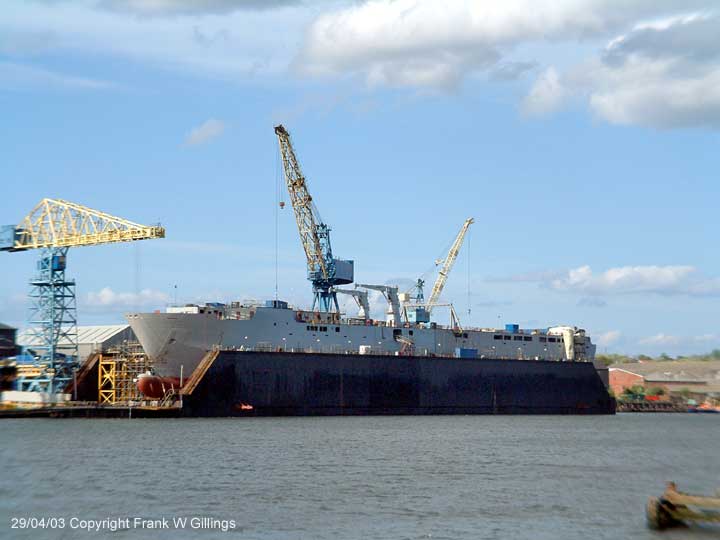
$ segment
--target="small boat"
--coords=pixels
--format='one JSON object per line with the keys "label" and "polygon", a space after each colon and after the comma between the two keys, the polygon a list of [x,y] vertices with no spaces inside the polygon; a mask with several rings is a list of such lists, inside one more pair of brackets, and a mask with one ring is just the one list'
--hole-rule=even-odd
{"label": "small boat", "polygon": [[668,482],[665,492],[659,497],[650,497],[646,507],[647,524],[651,529],[660,530],[669,528],[686,526],[690,523],[709,523],[720,524],[720,512],[708,510],[709,508],[720,509],[720,495],[715,497],[699,496],[692,495],[678,491],[675,482]]}

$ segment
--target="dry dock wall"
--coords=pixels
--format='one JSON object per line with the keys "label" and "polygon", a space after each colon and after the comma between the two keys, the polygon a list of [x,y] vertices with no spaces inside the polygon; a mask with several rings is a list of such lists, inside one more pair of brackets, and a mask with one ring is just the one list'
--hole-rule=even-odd
{"label": "dry dock wall", "polygon": [[302,353],[225,351],[220,353],[192,393],[184,398],[183,415],[191,416],[375,415],[388,414],[615,414],[615,405],[592,363],[358,355]]}

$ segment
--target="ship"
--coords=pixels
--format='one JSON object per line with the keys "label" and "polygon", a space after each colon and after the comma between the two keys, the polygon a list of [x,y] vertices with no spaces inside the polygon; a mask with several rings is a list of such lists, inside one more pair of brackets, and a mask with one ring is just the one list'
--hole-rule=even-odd
{"label": "ship", "polygon": [[126,315],[130,325],[152,363],[154,371],[139,377],[139,390],[149,398],[160,398],[170,390],[181,388],[210,350],[221,353],[206,378],[202,404],[195,407],[203,415],[231,415],[440,414],[541,413],[546,414],[612,414],[615,406],[594,366],[595,345],[583,329],[567,326],[528,330],[511,323],[502,329],[459,328],[431,323],[401,324],[323,312],[295,309],[283,301],[271,300],[262,305],[241,303],[170,306],[162,313],[135,313]]}
{"label": "ship", "polygon": [[[355,288],[342,287],[354,283],[354,261],[334,257],[330,241],[330,229],[319,217],[287,131],[282,125],[275,127],[287,187],[307,261],[308,279],[312,283],[313,301],[311,309],[299,309],[278,298],[263,303],[241,302],[172,305],[162,312],[126,314],[129,323],[154,368],[139,378],[138,387],[147,398],[162,399],[183,388],[192,377],[193,397],[186,402],[186,410],[197,416],[273,415],[438,414],[614,414],[615,406],[594,366],[595,345],[583,329],[572,325],[558,325],[537,329],[522,329],[515,323],[500,329],[463,327],[451,304],[440,304],[440,295],[473,218],[466,219],[440,268],[430,296],[425,300],[422,279],[418,279],[413,291],[400,292],[397,285],[355,284]],[[371,291],[378,292],[388,301],[384,319],[372,316],[368,298]],[[338,294],[349,294],[359,305],[357,316],[350,316],[340,310]],[[439,307],[450,307],[450,324],[444,325],[433,320]]]}

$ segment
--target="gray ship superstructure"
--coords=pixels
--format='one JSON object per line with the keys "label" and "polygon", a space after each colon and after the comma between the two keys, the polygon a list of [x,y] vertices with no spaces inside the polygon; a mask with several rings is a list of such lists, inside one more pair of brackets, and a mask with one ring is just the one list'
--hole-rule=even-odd
{"label": "gray ship superstructure", "polygon": [[452,328],[433,323],[407,323],[359,318],[344,318],[336,313],[295,310],[282,301],[268,301],[265,305],[221,304],[217,303],[167,308],[165,313],[139,313],[127,315],[127,319],[153,364],[156,374],[162,377],[179,378],[182,370],[186,377],[193,371],[207,351],[214,349],[245,351],[301,352],[344,354],[403,355],[448,357],[456,356],[495,359],[566,361],[593,361],[596,347],[582,329],[568,326],[558,326],[543,330],[524,330],[509,324],[505,329],[490,329]]}

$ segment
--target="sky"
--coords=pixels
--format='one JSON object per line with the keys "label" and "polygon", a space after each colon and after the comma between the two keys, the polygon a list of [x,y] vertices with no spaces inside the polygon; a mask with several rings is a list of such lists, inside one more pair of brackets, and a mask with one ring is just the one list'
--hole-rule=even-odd
{"label": "sky", "polygon": [[[475,220],[442,297],[454,305],[464,326],[493,327],[513,322],[530,329],[566,323],[587,329],[601,352],[686,355],[719,348],[720,256],[716,247],[720,122],[720,10],[715,0],[488,0],[444,2],[425,0],[8,0],[0,12],[0,224],[18,224],[43,197],[66,199],[143,224],[163,224],[166,239],[72,249],[67,273],[77,281],[79,324],[122,324],[124,312],[163,309],[168,303],[268,299],[274,296],[277,259],[279,297],[306,308],[313,299],[291,207],[279,210],[278,200],[287,201],[273,126],[281,122],[289,130],[316,206],[331,230],[334,255],[355,261],[356,282],[409,286],[422,275],[428,292],[438,272],[433,261],[442,258],[467,216]],[[34,274],[37,252],[0,253],[0,321],[20,327],[26,325],[28,280]],[[374,295],[373,312],[380,317],[386,306]],[[440,323],[449,316],[438,307]]]}

